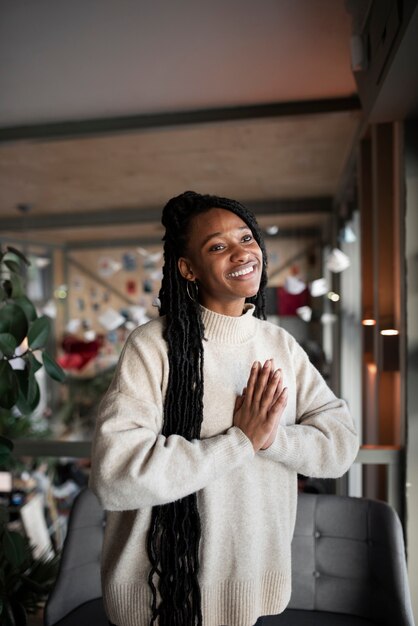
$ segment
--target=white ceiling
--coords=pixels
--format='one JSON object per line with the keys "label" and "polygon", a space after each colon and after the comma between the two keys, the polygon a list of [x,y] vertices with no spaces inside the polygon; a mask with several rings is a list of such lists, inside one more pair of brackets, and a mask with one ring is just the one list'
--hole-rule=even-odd
{"label": "white ceiling", "polygon": [[346,96],[356,92],[349,56],[350,18],[344,7],[344,0],[159,0],[24,0],[9,2],[0,1],[0,57],[3,70],[0,74],[0,126],[213,107]]}
{"label": "white ceiling", "polygon": [[[0,129],[22,127],[50,123],[240,106],[349,97],[356,91],[349,63],[350,18],[342,0],[141,0],[72,0],[21,0],[16,3],[0,2],[0,63],[7,71],[0,72]],[[112,210],[112,231],[104,226],[103,237],[115,232],[118,210],[154,211],[157,216],[167,198],[188,188],[267,205],[285,199],[333,197],[358,126],[360,112],[345,112],[220,122],[78,137],[0,142],[0,226],[6,234],[19,234],[4,221],[19,215],[18,204],[27,204],[33,219],[45,215],[74,217],[70,228],[51,227],[33,230],[29,237],[57,242],[96,239],[103,229],[78,226],[76,216],[93,211]],[[130,236],[145,236],[157,227],[141,225],[141,221],[130,229]],[[304,225],[300,212],[293,224],[297,228]],[[305,219],[305,226],[312,224],[312,214]],[[121,238],[127,230],[126,225],[118,230]]]}

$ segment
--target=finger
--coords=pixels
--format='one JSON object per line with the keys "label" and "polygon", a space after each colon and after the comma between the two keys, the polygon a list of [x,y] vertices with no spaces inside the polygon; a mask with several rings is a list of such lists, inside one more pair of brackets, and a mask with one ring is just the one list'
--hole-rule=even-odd
{"label": "finger", "polygon": [[275,392],[272,402],[272,404],[277,401],[278,398],[283,390],[283,377],[282,372],[280,369],[275,371],[275,374],[278,370],[279,374],[277,374],[278,378],[278,381]]}
{"label": "finger", "polygon": [[233,413],[235,414],[242,406],[244,399],[245,398],[241,395],[242,396],[237,396],[235,400],[234,410]]}
{"label": "finger", "polygon": [[253,363],[250,374],[248,380],[246,390],[246,398],[247,402],[251,402],[253,397],[254,389],[257,379],[259,370],[262,365],[257,361]]}
{"label": "finger", "polygon": [[289,388],[285,387],[279,396],[277,400],[273,403],[269,412],[269,416],[272,415],[277,416],[278,413],[280,417],[283,412],[287,404],[288,398],[288,389]]}
{"label": "finger", "polygon": [[254,388],[253,401],[258,404],[260,404],[265,388],[268,382],[271,370],[271,359],[265,362],[263,368],[259,369],[257,380]]}
{"label": "finger", "polygon": [[261,408],[266,409],[270,409],[272,405],[279,396],[282,389],[282,373],[280,369],[278,369],[271,375],[264,391],[260,405]]}
{"label": "finger", "polygon": [[271,368],[269,378],[269,382],[271,381],[276,370],[275,371],[274,364],[274,359],[270,359],[271,363]]}

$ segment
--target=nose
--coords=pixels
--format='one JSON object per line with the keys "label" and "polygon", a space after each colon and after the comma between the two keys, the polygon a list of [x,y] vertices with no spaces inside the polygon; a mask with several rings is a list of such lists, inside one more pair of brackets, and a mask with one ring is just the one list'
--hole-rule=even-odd
{"label": "nose", "polygon": [[231,252],[231,256],[230,257],[232,262],[239,263],[244,263],[248,261],[249,257],[249,252],[247,248],[240,243],[237,243],[234,247]]}

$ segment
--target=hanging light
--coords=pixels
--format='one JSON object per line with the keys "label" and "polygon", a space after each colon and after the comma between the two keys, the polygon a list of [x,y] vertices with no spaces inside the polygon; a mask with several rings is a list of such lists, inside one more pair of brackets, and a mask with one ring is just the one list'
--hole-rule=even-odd
{"label": "hanging light", "polygon": [[322,277],[311,282],[309,287],[310,291],[312,297],[317,297],[325,295],[328,291],[328,283],[326,279],[327,278]]}
{"label": "hanging light", "polygon": [[353,243],[357,241],[357,238],[351,226],[347,225],[342,229],[341,236],[340,238],[342,242],[349,243]]}
{"label": "hanging light", "polygon": [[293,276],[288,276],[285,280],[284,287],[287,292],[293,295],[297,295],[303,292],[306,288],[306,284],[302,280],[297,277]]}
{"label": "hanging light", "polygon": [[301,306],[303,307],[299,307],[296,309],[296,313],[303,321],[308,322],[311,320],[312,316],[312,311],[311,307],[307,306]]}
{"label": "hanging light", "polygon": [[266,228],[266,233],[269,235],[273,236],[279,233],[279,227],[276,225],[271,225]]}
{"label": "hanging light", "polygon": [[362,325],[365,326],[375,326],[376,324],[376,320],[372,318],[367,318],[362,320]]}
{"label": "hanging light", "polygon": [[350,265],[350,260],[348,256],[340,250],[338,248],[334,248],[329,255],[326,261],[326,265],[329,270],[334,273],[339,273],[347,269]]}

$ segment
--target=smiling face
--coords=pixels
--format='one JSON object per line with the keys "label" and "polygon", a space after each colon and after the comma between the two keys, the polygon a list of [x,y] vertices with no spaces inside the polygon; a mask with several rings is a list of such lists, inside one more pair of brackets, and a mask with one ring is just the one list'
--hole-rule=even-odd
{"label": "smiling face", "polygon": [[199,301],[206,308],[225,315],[238,316],[242,314],[245,299],[256,295],[259,288],[263,263],[262,252],[247,224],[237,215],[225,209],[213,208],[192,218],[188,238],[188,243],[185,256],[179,259],[178,266],[183,277],[190,281],[197,281],[199,289]]}

